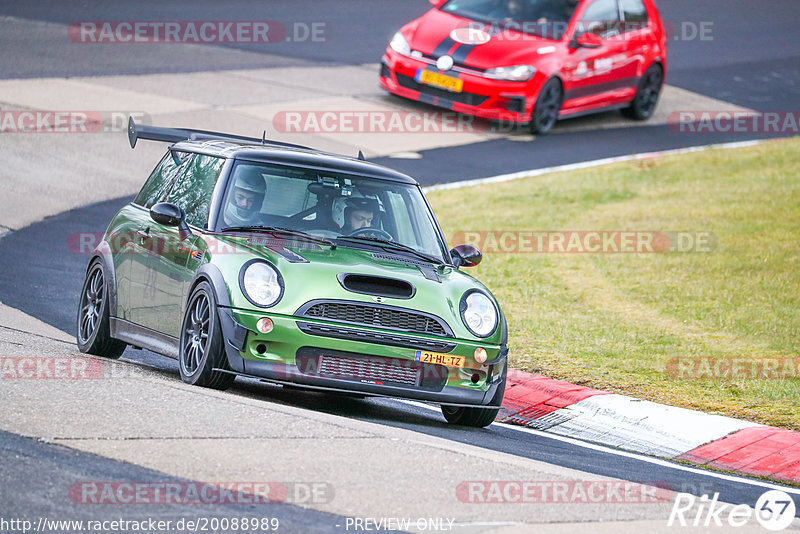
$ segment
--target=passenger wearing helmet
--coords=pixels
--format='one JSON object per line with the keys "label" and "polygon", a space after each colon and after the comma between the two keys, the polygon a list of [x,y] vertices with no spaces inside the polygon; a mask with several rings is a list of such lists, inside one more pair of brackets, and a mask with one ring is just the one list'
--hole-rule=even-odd
{"label": "passenger wearing helmet", "polygon": [[265,179],[255,166],[239,166],[235,173],[233,187],[229,193],[228,200],[223,216],[226,224],[230,226],[244,226],[260,223],[259,217],[266,191]]}
{"label": "passenger wearing helmet", "polygon": [[345,201],[346,205],[344,212],[344,224],[340,232],[346,235],[360,229],[372,227],[376,220],[379,211],[379,207],[377,201],[371,198],[361,197],[356,198],[349,198]]}

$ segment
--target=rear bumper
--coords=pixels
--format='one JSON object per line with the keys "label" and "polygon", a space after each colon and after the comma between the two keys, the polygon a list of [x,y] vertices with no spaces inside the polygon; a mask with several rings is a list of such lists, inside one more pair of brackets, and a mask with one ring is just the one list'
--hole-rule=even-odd
{"label": "rear bumper", "polygon": [[463,91],[456,93],[418,83],[415,78],[419,70],[424,69],[439,71],[422,60],[400,55],[389,48],[382,59],[379,81],[381,87],[395,95],[462,113],[490,120],[515,123],[525,123],[529,121],[539,91],[544,82],[544,77],[538,74],[527,82],[513,82],[493,80],[468,72],[459,72],[451,71],[446,74],[463,80]]}

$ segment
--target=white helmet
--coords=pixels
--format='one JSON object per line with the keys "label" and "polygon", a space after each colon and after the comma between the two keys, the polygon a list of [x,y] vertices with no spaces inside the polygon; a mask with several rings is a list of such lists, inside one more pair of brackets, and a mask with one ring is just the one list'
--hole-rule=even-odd
{"label": "white helmet", "polygon": [[[236,173],[233,186],[229,194],[229,198],[225,212],[225,219],[228,224],[237,225],[246,224],[252,222],[254,217],[260,210],[262,206],[266,191],[266,186],[265,181],[260,171],[256,166],[247,165],[238,167]],[[237,205],[235,198],[236,190],[242,190],[254,194],[255,196],[252,206],[248,208]]]}

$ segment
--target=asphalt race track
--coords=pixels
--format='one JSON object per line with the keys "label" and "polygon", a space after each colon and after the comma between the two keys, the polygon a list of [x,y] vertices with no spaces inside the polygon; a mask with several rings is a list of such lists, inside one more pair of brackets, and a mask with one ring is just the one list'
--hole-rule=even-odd
{"label": "asphalt race track", "polygon": [[[0,79],[48,76],[73,76],[135,74],[275,66],[329,64],[340,65],[377,63],[391,35],[405,22],[423,13],[429,5],[425,0],[382,3],[379,10],[371,1],[324,2],[306,1],[270,3],[269,16],[278,21],[324,22],[329,35],[324,42],[274,43],[253,51],[257,45],[229,45],[213,47],[182,45],[151,45],[145,55],[135,47],[98,48],[91,46],[58,47],[62,35],[15,34],[13,30],[0,38],[23,46],[23,54],[4,54],[0,59]],[[795,42],[799,7],[794,0],[773,0],[755,14],[751,0],[662,0],[658,5],[664,19],[673,28],[667,78],[669,84],[761,112],[796,110],[800,97],[800,56]],[[529,143],[493,141],[447,150],[422,151],[422,160],[377,160],[414,176],[423,184],[475,178],[627,154],[765,137],[759,134],[726,133],[698,134],[676,133],[661,125],[642,130],[631,128],[605,129],[599,137],[593,131],[560,135],[557,127],[552,136]],[[149,2],[121,2],[77,10],[60,3],[12,1],[4,3],[3,15],[62,24],[83,20],[150,20],[154,10]],[[253,16],[251,2],[241,1],[221,3],[172,2],[157,9],[161,20],[181,20],[189,5],[196,20],[250,20]],[[179,62],[174,61],[176,47],[181,47]],[[231,47],[246,54],[229,54]]]}
{"label": "asphalt race track", "polygon": [[[378,2],[371,0],[249,2],[156,2],[72,3],[5,0],[1,6],[0,80],[144,75],[291,67],[341,67],[376,64],[394,30],[430,7],[428,1]],[[766,488],[763,483],[570,442],[498,424],[479,431],[448,427],[437,410],[420,404],[384,399],[354,400],[274,387],[242,379],[225,394],[264,411],[308,412],[311,419],[341,416],[393,436],[400,431],[439,443],[441,448],[474,447],[489,455],[497,452],[510,462],[534,461],[587,474],[588,478],[607,477],[639,482],[658,481],[677,491],[698,495],[719,492],[725,502],[753,505]],[[684,90],[755,111],[796,111],[800,96],[800,50],[795,26],[800,19],[798,0],[774,0],[760,5],[749,0],[659,0],[662,16],[677,30],[671,45],[667,83]],[[418,178],[425,185],[476,178],[616,156],[719,143],[776,137],[757,133],[680,134],[662,125],[592,129],[598,118],[564,121],[581,125],[576,131],[559,125],[551,135],[535,138],[513,135],[457,145],[421,149],[413,160],[382,155],[375,160]],[[77,207],[5,233],[0,226],[0,302],[74,336],[76,305],[88,257],[67,250],[67,238],[77,232],[102,231],[114,213],[130,199],[131,192],[91,199]],[[119,455],[95,454],[63,443],[45,442],[0,430],[0,516],[34,518],[70,514],[72,518],[111,519],[127,511],[119,507],[81,507],[52,494],[56,489],[87,479],[108,481],[155,480],[189,482],[186,478],[144,467]],[[151,45],[148,49],[120,46],[63,46],[63,27],[79,20],[263,20],[326,24],[325,42],[286,42],[269,45]],[[282,532],[342,532],[348,516],[360,515],[357,507],[334,513],[310,506],[285,503],[269,508],[270,515],[280,519]],[[175,361],[153,354],[128,348],[122,364],[154,374],[159,383],[181,385]],[[195,515],[195,511],[166,505],[147,508],[146,516],[175,520]],[[213,505],[203,515],[260,517],[262,509]],[[494,523],[479,524],[475,520],[464,532],[504,526],[495,516]],[[47,142],[24,148],[46,159]],[[393,470],[388,464],[378,486],[385,490]],[[508,525],[519,525],[525,520],[508,511]],[[141,412],[156,399],[134,399]],[[585,520],[569,511],[561,522]],[[691,35],[704,26],[709,40]],[[7,107],[0,88],[0,110]],[[800,493],[792,494],[800,511]],[[5,150],[0,136],[0,155]]]}

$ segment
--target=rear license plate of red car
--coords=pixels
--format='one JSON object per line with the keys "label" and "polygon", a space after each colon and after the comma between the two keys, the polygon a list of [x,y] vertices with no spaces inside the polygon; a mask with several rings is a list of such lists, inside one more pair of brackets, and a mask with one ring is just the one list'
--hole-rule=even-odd
{"label": "rear license plate of red car", "polygon": [[444,75],[431,71],[421,69],[417,71],[415,78],[418,83],[424,84],[447,90],[451,92],[462,92],[463,88],[463,80],[449,76]]}

